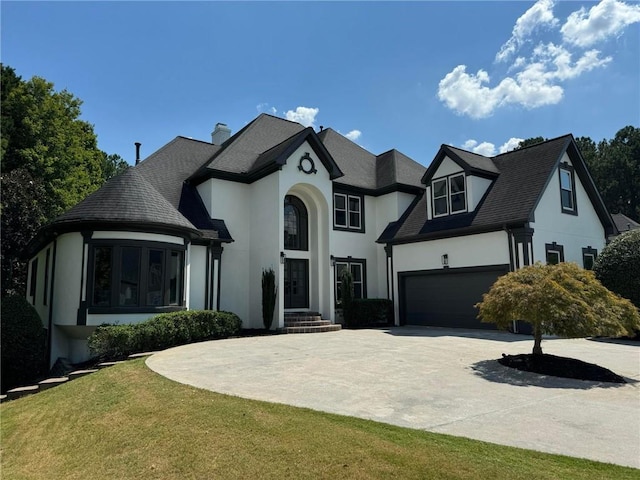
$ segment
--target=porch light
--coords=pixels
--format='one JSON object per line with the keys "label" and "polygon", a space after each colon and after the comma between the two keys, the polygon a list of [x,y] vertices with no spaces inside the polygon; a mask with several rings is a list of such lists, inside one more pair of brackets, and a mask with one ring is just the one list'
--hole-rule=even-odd
{"label": "porch light", "polygon": [[280,260],[281,264],[285,264],[286,256],[287,255],[283,252],[280,252]]}
{"label": "porch light", "polygon": [[448,254],[443,254],[441,258],[442,264],[443,267],[446,268],[450,265],[449,264]]}
{"label": "porch light", "polygon": [[335,255],[330,255],[330,261],[331,267],[335,267],[336,261],[336,260],[334,256]]}

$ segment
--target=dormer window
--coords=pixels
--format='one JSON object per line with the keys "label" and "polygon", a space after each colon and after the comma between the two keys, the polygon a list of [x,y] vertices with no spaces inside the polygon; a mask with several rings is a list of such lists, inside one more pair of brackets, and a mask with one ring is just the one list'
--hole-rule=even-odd
{"label": "dormer window", "polygon": [[465,176],[464,174],[457,174],[432,181],[432,195],[433,217],[438,217],[467,211]]}
{"label": "dormer window", "polygon": [[562,164],[559,169],[561,203],[562,213],[577,214],[576,201],[575,185],[574,170],[569,164]]}

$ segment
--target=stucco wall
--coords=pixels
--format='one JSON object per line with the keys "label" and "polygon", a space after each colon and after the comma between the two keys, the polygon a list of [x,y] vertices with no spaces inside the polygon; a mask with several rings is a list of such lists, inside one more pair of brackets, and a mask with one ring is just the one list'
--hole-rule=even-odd
{"label": "stucco wall", "polygon": [[203,246],[190,245],[188,258],[189,264],[189,293],[188,297],[189,301],[189,309],[205,309],[206,287],[207,247]]}
{"label": "stucco wall", "polygon": [[[535,221],[530,224],[534,228],[533,243],[534,261],[546,262],[545,244],[555,242],[564,246],[565,261],[575,262],[582,267],[582,248],[590,246],[600,253],[606,242],[604,229],[577,174],[575,178],[577,215],[562,213],[561,206],[559,177],[558,170],[556,169],[535,210]],[[571,164],[569,157],[566,153],[561,161]]]}
{"label": "stucco wall", "polygon": [[395,319],[399,319],[398,304],[398,273],[425,270],[443,269],[442,254],[448,254],[449,268],[457,268],[509,264],[508,234],[504,231],[493,232],[428,241],[397,245],[393,246],[393,259],[394,273],[393,277],[394,289],[394,299]]}

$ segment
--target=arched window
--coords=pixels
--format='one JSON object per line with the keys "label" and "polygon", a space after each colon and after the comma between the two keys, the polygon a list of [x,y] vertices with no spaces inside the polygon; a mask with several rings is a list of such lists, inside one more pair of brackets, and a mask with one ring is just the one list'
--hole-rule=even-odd
{"label": "arched window", "polygon": [[306,207],[301,200],[294,196],[285,196],[284,207],[284,248],[291,250],[308,250],[308,220]]}

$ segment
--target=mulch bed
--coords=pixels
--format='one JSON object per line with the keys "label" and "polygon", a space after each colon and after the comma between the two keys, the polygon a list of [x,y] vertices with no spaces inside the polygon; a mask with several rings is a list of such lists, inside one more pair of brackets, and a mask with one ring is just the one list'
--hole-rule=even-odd
{"label": "mulch bed", "polygon": [[503,357],[497,361],[502,365],[524,371],[532,372],[544,375],[600,382],[621,383],[627,383],[624,378],[607,369],[594,364],[588,363],[575,359],[546,354],[540,355],[527,354],[513,355],[503,355]]}

